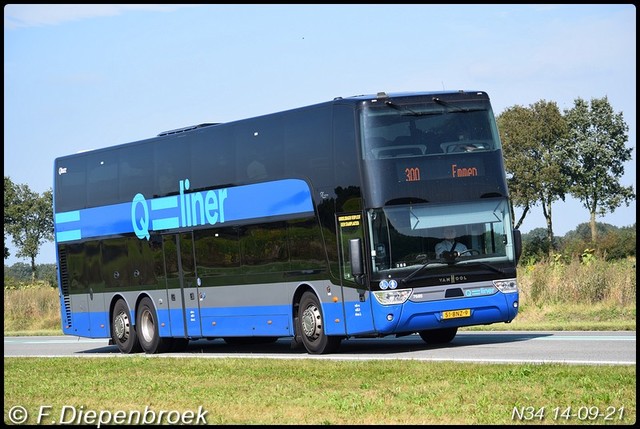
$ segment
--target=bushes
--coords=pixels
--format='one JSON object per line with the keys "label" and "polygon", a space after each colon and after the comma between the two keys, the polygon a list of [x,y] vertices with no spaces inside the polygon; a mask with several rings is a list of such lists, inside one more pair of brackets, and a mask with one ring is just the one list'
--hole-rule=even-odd
{"label": "bushes", "polygon": [[7,280],[5,277],[4,300],[4,332],[30,332],[39,331],[47,333],[51,331],[61,331],[60,307],[58,291],[44,282],[40,282],[32,284],[21,284],[13,288],[7,288]]}
{"label": "bushes", "polygon": [[574,230],[569,232],[562,237],[553,236],[553,249],[549,243],[546,228],[536,228],[527,233],[522,234],[523,249],[521,261],[530,265],[547,260],[550,253],[561,254],[563,259],[570,259],[579,257],[588,248],[593,249],[593,254],[607,261],[616,261],[636,257],[636,233],[635,224],[627,227],[616,227],[608,224],[596,223],[598,234],[596,242],[592,244],[590,227],[588,223],[582,223]]}
{"label": "bushes", "polygon": [[551,261],[521,267],[518,272],[521,300],[534,305],[569,303],[574,304],[578,303],[587,304],[603,303],[617,305],[628,305],[636,301],[636,281],[635,258],[609,262],[597,257],[585,257],[581,259],[575,258],[568,263],[563,262],[561,258]]}

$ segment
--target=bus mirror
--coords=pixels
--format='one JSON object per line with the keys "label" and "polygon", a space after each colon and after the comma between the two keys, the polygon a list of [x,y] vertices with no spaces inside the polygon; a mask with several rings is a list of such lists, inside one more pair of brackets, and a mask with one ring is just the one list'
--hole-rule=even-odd
{"label": "bus mirror", "polygon": [[521,232],[517,229],[515,229],[513,234],[514,238],[514,244],[516,263],[517,264],[519,260],[522,253],[522,243]]}
{"label": "bus mirror", "polygon": [[349,255],[350,259],[351,271],[355,281],[361,286],[363,282],[364,273],[362,253],[361,243],[361,239],[351,239],[349,242]]}

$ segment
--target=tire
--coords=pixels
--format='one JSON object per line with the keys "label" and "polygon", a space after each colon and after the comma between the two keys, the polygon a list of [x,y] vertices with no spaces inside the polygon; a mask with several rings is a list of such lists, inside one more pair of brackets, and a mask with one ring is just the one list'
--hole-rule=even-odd
{"label": "tire", "polygon": [[145,297],[139,302],[137,313],[137,321],[136,325],[137,329],[139,342],[143,350],[148,354],[162,353],[170,350],[173,338],[161,338],[159,335],[157,315],[152,301],[149,297]]}
{"label": "tire", "polygon": [[140,352],[142,350],[138,340],[136,330],[132,324],[130,311],[126,303],[123,299],[119,299],[114,306],[111,319],[111,335],[113,343],[117,346],[121,353],[127,354]]}
{"label": "tire", "polygon": [[304,346],[309,354],[326,354],[334,352],[339,348],[342,338],[335,336],[327,336],[324,331],[325,323],[321,305],[316,295],[311,292],[305,292],[302,296],[299,306],[298,315],[296,319],[296,330],[301,339]]}
{"label": "tire", "polygon": [[427,344],[445,344],[451,342],[457,334],[458,327],[452,328],[447,328],[431,330],[426,330],[418,332],[420,336]]}

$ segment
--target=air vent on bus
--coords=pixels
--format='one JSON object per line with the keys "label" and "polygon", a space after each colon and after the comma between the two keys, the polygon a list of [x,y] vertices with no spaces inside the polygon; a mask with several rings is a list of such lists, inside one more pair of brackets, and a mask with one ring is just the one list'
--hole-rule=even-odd
{"label": "air vent on bus", "polygon": [[217,125],[220,123],[204,123],[196,125],[181,128],[162,132],[157,135],[159,136],[163,136],[181,133],[192,130],[209,126]]}
{"label": "air vent on bus", "polygon": [[59,265],[61,286],[61,290],[63,301],[64,308],[63,308],[65,316],[66,322],[63,326],[71,327],[72,321],[70,304],[69,287],[69,280],[67,264],[66,255],[66,250],[62,248],[59,252]]}

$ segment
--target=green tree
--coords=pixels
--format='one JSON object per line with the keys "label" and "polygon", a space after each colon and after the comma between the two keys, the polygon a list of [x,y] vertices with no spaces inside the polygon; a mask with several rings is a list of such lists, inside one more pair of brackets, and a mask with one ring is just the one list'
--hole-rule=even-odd
{"label": "green tree", "polygon": [[[576,226],[574,230],[567,232],[563,238],[560,248],[561,252],[569,257],[575,258],[584,253],[585,250],[589,248],[593,248],[593,244],[591,242],[591,236],[590,225],[587,221]],[[597,226],[600,235],[608,234],[611,231],[617,229],[613,225],[601,223],[597,223],[596,228]],[[603,252],[599,245],[602,243],[598,243],[598,248],[599,254]]]}
{"label": "green tree", "polygon": [[610,230],[603,234],[599,234],[600,239],[598,240],[597,247],[600,253],[605,260],[616,260],[631,257],[635,259],[636,257],[636,229],[635,225]]}
{"label": "green tree", "polygon": [[[5,196],[5,230],[12,237],[12,241],[18,250],[16,256],[29,258],[31,263],[32,281],[35,281],[37,268],[35,260],[43,243],[53,240],[54,227],[53,223],[52,190],[47,190],[41,195],[32,191],[26,184],[12,185],[15,194],[8,202]],[[5,177],[5,190],[8,182],[11,182],[9,178]],[[6,222],[7,216],[11,220],[8,225]],[[7,253],[5,249],[5,259]]]}
{"label": "green tree", "polygon": [[7,241],[7,227],[15,223],[12,208],[15,202],[16,196],[16,188],[14,184],[9,177],[5,176],[4,179],[4,248],[4,259],[7,259],[10,255],[10,251],[6,245]]}
{"label": "green tree", "polygon": [[521,258],[522,264],[534,264],[544,260],[548,257],[550,245],[550,243],[547,237],[547,232],[545,228],[535,228],[529,232],[522,234],[522,241],[523,249]]}
{"label": "green tree", "polygon": [[30,265],[23,262],[17,262],[10,267],[5,265],[4,270],[4,274],[5,278],[10,277],[14,278],[20,281],[26,282],[30,280],[32,274]]}
{"label": "green tree", "polygon": [[513,205],[524,209],[522,216],[516,223],[514,227],[519,228],[531,206],[541,204],[547,227],[548,253],[552,253],[554,249],[552,214],[552,203],[559,199],[563,201],[570,188],[570,181],[563,169],[564,157],[567,151],[564,146],[569,143],[567,136],[567,125],[556,103],[541,100],[527,107],[515,106],[507,109],[497,117],[497,121],[504,152],[506,172],[510,175],[508,182]]}
{"label": "green tree", "polygon": [[612,212],[624,202],[627,206],[636,197],[632,186],[621,186],[620,179],[624,173],[624,162],[631,160],[632,149],[625,146],[628,139],[628,126],[624,121],[622,113],[615,114],[606,96],[600,99],[592,98],[590,104],[578,97],[574,102],[574,107],[565,111],[565,116],[569,129],[570,144],[566,146],[567,152],[565,157],[567,170],[572,179],[571,194],[580,201],[590,214],[591,238],[592,243],[596,242],[598,235],[596,224],[596,216],[603,216],[608,212]]}

